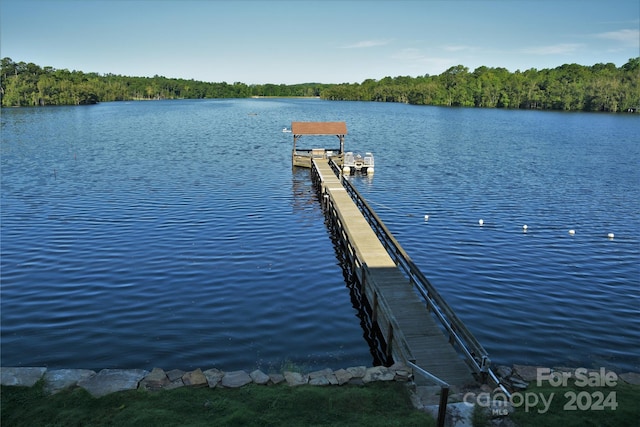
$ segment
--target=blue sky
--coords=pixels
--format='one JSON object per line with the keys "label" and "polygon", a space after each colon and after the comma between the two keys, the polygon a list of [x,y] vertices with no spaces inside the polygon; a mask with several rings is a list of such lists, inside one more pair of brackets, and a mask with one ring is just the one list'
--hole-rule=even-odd
{"label": "blue sky", "polygon": [[284,0],[0,0],[0,56],[53,68],[135,76],[160,76],[216,82],[259,84],[290,84],[310,82],[341,83],[400,76],[438,75],[454,65],[464,65],[472,71],[479,66],[503,67],[513,72],[517,70],[552,68],[568,63],[587,65],[613,62],[617,67],[640,55],[640,6],[638,0],[326,0]]}

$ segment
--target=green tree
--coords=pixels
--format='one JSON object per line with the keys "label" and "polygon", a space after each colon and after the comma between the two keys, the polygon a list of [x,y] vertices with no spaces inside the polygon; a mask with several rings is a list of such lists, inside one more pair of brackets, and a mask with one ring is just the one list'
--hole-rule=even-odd
{"label": "green tree", "polygon": [[380,80],[367,79],[361,83],[330,84],[310,83],[291,85],[277,84],[247,85],[241,82],[230,84],[225,82],[209,83],[193,80],[171,79],[157,75],[153,77],[130,77],[111,74],[102,75],[36,65],[32,63],[15,62],[10,58],[2,58],[0,73],[0,100],[2,106],[75,105],[107,101],[142,99],[209,98],[240,98],[252,96],[316,96],[330,100],[354,100],[384,102],[398,102],[422,105],[469,106],[488,108],[521,108],[616,112],[621,111],[637,111],[640,107],[640,57],[632,58],[620,68],[611,63],[600,63],[589,67],[576,64],[567,64],[551,69],[518,71],[511,73],[503,68],[478,67],[472,74],[464,65],[453,66],[438,76],[425,75],[416,77],[405,76],[387,77]]}

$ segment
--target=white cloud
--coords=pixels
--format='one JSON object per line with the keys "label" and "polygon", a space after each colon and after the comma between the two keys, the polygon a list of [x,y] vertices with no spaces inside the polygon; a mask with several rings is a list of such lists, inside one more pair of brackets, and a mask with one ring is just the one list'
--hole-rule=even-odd
{"label": "white cloud", "polygon": [[628,46],[638,46],[640,43],[640,30],[623,29],[623,30],[601,33],[596,35],[597,38],[605,39],[620,42]]}
{"label": "white cloud", "polygon": [[419,49],[411,48],[406,48],[399,51],[392,55],[392,59],[403,60],[423,60],[425,57],[423,53]]}
{"label": "white cloud", "polygon": [[457,59],[452,58],[431,56],[424,54],[421,50],[413,48],[405,48],[395,53],[390,57],[394,60],[408,62],[413,66],[420,67],[420,73],[423,74],[427,72],[431,74],[435,73],[439,73],[452,66],[457,64]]}
{"label": "white cloud", "polygon": [[348,45],[342,46],[341,48],[349,49],[356,48],[367,48],[379,46],[383,46],[389,44],[389,40],[366,40],[364,41],[356,42],[356,43]]}
{"label": "white cloud", "polygon": [[463,45],[448,45],[443,47],[443,50],[450,52],[455,52],[467,50],[471,49],[471,47]]}
{"label": "white cloud", "polygon": [[534,47],[522,50],[526,54],[539,55],[552,55],[573,53],[577,51],[584,46],[581,44],[563,43],[559,44],[544,46]]}

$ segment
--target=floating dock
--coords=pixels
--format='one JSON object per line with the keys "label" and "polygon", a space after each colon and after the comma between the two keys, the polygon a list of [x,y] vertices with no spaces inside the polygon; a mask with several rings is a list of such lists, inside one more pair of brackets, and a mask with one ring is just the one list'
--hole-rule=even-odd
{"label": "floating dock", "polygon": [[[374,155],[370,152],[366,152],[364,156],[350,151],[345,153],[344,142],[347,131],[346,122],[292,122],[291,126],[291,130],[284,128],[282,132],[293,133],[292,165],[295,166],[311,168],[312,159],[327,160],[331,159],[341,166],[345,174],[353,174],[357,172],[362,172],[369,175],[374,173]],[[305,148],[299,146],[300,139],[304,136],[330,136],[335,135],[339,140],[339,147],[320,147],[315,145]]]}
{"label": "floating dock", "polygon": [[[344,140],[347,133],[346,122],[292,122],[291,127],[291,132],[293,136],[292,165],[297,166],[311,168],[312,159],[333,159],[339,163],[342,162],[344,155]],[[314,146],[303,148],[299,147],[299,141],[301,137],[306,136],[328,136],[335,135],[339,140],[339,146],[331,148]]]}

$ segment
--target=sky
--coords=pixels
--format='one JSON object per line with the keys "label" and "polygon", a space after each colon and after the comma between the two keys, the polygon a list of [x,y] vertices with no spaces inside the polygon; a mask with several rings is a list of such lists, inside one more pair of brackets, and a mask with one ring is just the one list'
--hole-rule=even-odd
{"label": "sky", "polygon": [[368,79],[379,80],[385,77],[439,75],[451,67],[461,65],[472,71],[481,66],[506,68],[510,71],[551,68],[573,63],[589,66],[600,63],[612,63],[619,67],[640,55],[640,1],[633,0],[282,0],[0,0],[0,57],[57,69],[144,77],[159,76],[217,82],[256,84],[341,83],[361,83]]}

